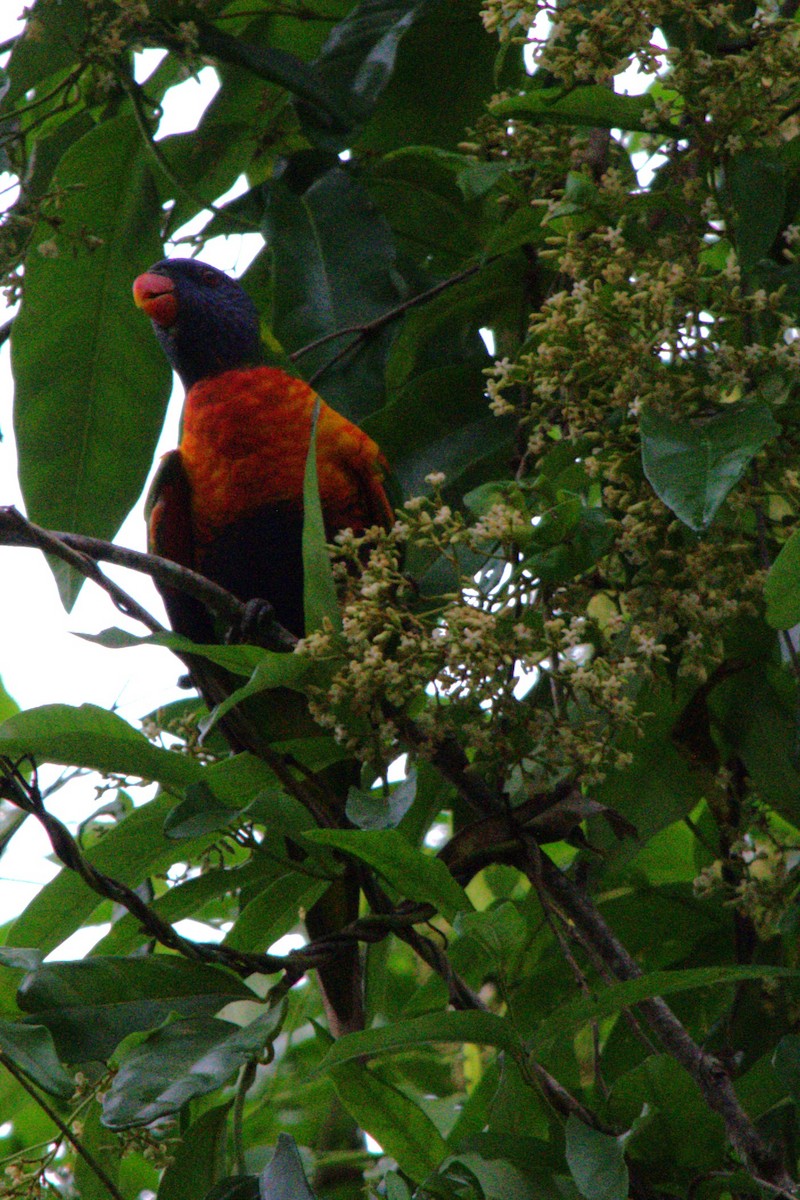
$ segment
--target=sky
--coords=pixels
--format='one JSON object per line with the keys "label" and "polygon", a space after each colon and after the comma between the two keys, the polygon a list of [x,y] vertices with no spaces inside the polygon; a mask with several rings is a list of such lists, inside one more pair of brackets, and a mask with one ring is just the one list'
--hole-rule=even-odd
{"label": "sky", "polygon": [[[95,633],[115,624],[141,634],[145,630],[119,614],[103,591],[87,582],[71,614],[63,610],[52,575],[38,551],[0,547],[0,679],[22,709],[50,703],[91,703],[115,710],[134,724],[152,709],[182,694],[176,685],[183,666],[164,648],[148,647],[113,651],[84,641],[78,633]],[[50,844],[36,823],[28,820],[0,861],[0,926],[23,909],[39,888],[57,873],[58,865],[49,858]],[[213,69],[205,66],[197,76],[168,91],[158,137],[193,129],[219,85]],[[0,351],[0,502],[24,508],[19,492],[12,426],[13,385],[8,341]],[[237,276],[243,272],[263,244],[259,235],[237,235],[210,241],[203,249],[203,259]],[[50,811],[73,826],[99,806],[92,778],[72,782],[47,800]],[[162,603],[148,577],[110,567],[103,569],[166,625]],[[116,537],[118,544],[145,550],[143,501],[147,489]],[[176,384],[155,459],[177,444],[182,391]],[[52,957],[62,958],[82,954],[102,931],[83,932],[60,947]],[[0,2],[0,42],[13,35],[21,25],[8,1]],[[156,66],[162,52],[148,51],[136,57],[137,78],[142,81]],[[632,71],[616,80],[616,90],[643,91],[649,81]],[[14,196],[2,192],[13,181],[0,175],[0,207]],[[196,232],[210,217],[210,212],[178,233]],[[45,784],[58,778],[59,770],[45,767],[41,777]],[[243,177],[217,204],[247,187]],[[187,247],[173,246],[167,253],[187,255]],[[192,923],[181,923],[181,932],[192,936]],[[151,794],[143,792],[133,797],[138,803]],[[0,309],[0,324],[11,314]],[[205,927],[201,936],[212,936]]]}

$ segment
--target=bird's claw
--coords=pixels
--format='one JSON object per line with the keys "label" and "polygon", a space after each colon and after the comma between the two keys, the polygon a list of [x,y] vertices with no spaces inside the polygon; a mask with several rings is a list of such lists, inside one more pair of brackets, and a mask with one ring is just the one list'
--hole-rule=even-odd
{"label": "bird's claw", "polygon": [[254,598],[245,603],[240,621],[227,632],[226,643],[246,643],[258,645],[274,651],[289,651],[293,650],[297,640],[288,630],[277,622],[273,607],[266,599]]}

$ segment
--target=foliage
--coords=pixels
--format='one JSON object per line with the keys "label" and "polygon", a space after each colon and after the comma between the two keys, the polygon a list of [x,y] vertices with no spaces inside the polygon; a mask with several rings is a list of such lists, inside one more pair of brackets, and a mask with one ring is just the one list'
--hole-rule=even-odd
{"label": "foliage", "polygon": [[[0,123],[3,163],[21,187],[0,228],[0,275],[10,298],[22,298],[11,332],[21,478],[31,521],[109,539],[140,496],[171,385],[155,340],[129,301],[130,282],[175,238],[194,252],[217,234],[261,233],[265,245],[245,274],[272,351],[381,442],[404,496],[393,531],[340,537],[330,571],[309,463],[305,544],[309,633],[292,656],[249,646],[199,649],[240,676],[245,696],[293,688],[310,712],[261,755],[232,754],[194,699],[149,714],[139,730],[103,710],[56,705],[21,713],[0,688],[4,850],[13,843],[18,806],[41,819],[65,868],[5,930],[0,957],[0,1148],[8,1195],[299,1197],[469,1200],[784,1195],[798,1174],[798,656],[789,627],[799,619],[800,366],[800,156],[797,4],[657,0],[551,5],[530,0],[290,0],[36,0],[5,64]],[[284,957],[268,952],[340,874],[343,860],[360,864],[363,916],[347,933],[365,945],[367,1028],[331,1043],[313,970],[337,945],[321,942]],[[35,774],[39,762],[101,771],[119,787],[117,799],[74,837],[46,814]],[[194,132],[153,139],[168,90],[208,63],[221,85]],[[84,961],[42,963],[78,927],[110,921],[109,931]],[[222,945],[187,941],[172,926],[191,915],[219,933]],[[133,80],[134,52],[145,46],[168,51],[144,85]],[[635,58],[648,94],[618,95],[613,82]],[[326,809],[335,778],[357,762],[360,782]],[[82,576],[59,562],[61,596],[72,604]],[[155,782],[155,798],[134,804],[127,783]],[[181,238],[181,226],[205,210],[203,233]],[[244,194],[216,203],[243,174]]]}

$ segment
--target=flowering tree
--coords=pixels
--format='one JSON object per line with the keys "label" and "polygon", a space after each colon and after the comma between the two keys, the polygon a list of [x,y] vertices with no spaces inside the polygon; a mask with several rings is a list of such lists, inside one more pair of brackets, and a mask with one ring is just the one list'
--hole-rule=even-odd
{"label": "flowering tree", "polygon": [[[0,124],[7,164],[21,182],[0,242],[5,286],[22,303],[11,329],[21,473],[30,521],[4,510],[1,540],[50,552],[67,605],[88,574],[166,650],[203,655],[241,678],[240,707],[287,687],[304,698],[298,727],[233,756],[197,699],[164,707],[135,729],[111,713],[59,705],[10,715],[0,729],[5,807],[42,821],[64,869],[6,929],[0,960],[1,1143],[9,1195],[72,1190],[87,1196],[447,1197],[455,1199],[793,1196],[797,1169],[800,1039],[797,1034],[798,656],[791,630],[800,619],[798,335],[800,159],[797,5],[652,1],[552,5],[523,0],[328,0],[323,4],[37,0],[10,51]],[[130,282],[200,210],[211,215],[195,246],[222,232],[261,231],[266,245],[242,279],[264,316],[272,351],[381,443],[400,484],[397,522],[306,558],[307,636],[294,647],[188,647],[107,581],[97,563],[117,560],[198,595],[235,624],[236,600],[204,589],[203,580],[108,544],[142,490],[169,391],[168,371],[129,299]],[[48,762],[101,772],[121,786],[112,820],[75,836],[47,812],[36,770]],[[347,944],[363,947],[367,1027],[331,1042],[313,974]],[[285,956],[269,952],[347,864],[356,864],[364,900],[358,920]],[[194,133],[154,140],[163,95],[202,63],[214,65],[222,87]],[[90,958],[42,963],[78,926],[104,918],[113,922]],[[132,75],[132,52],[145,45],[169,52],[144,85]],[[322,550],[312,470],[306,492],[307,545]],[[223,939],[193,942],[174,928],[192,914]],[[338,792],[332,763],[358,764],[360,785]],[[125,781],[157,782],[155,799],[133,805]],[[646,91],[614,90],[635,61]],[[243,174],[248,190],[227,204],[214,202]],[[110,647],[136,639],[111,629]]]}

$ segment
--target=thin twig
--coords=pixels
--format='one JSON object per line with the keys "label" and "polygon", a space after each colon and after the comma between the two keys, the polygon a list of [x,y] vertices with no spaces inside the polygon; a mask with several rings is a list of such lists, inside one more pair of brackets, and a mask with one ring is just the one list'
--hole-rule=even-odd
{"label": "thin twig", "polygon": [[368,322],[345,327],[322,336],[292,352],[288,357],[293,362],[331,341],[344,337],[355,335],[351,341],[331,359],[314,373],[309,382],[313,383],[336,363],[362,342],[410,310],[431,300],[451,287],[475,274],[484,266],[493,260],[489,259],[486,263],[473,265],[426,290],[413,296]]}
{"label": "thin twig", "polygon": [[92,1172],[115,1200],[126,1200],[122,1194],[94,1157],[47,1102],[6,1054],[0,1051],[0,1062],[32,1098],[59,1130],[63,1138],[67,1140],[84,1160]]}

